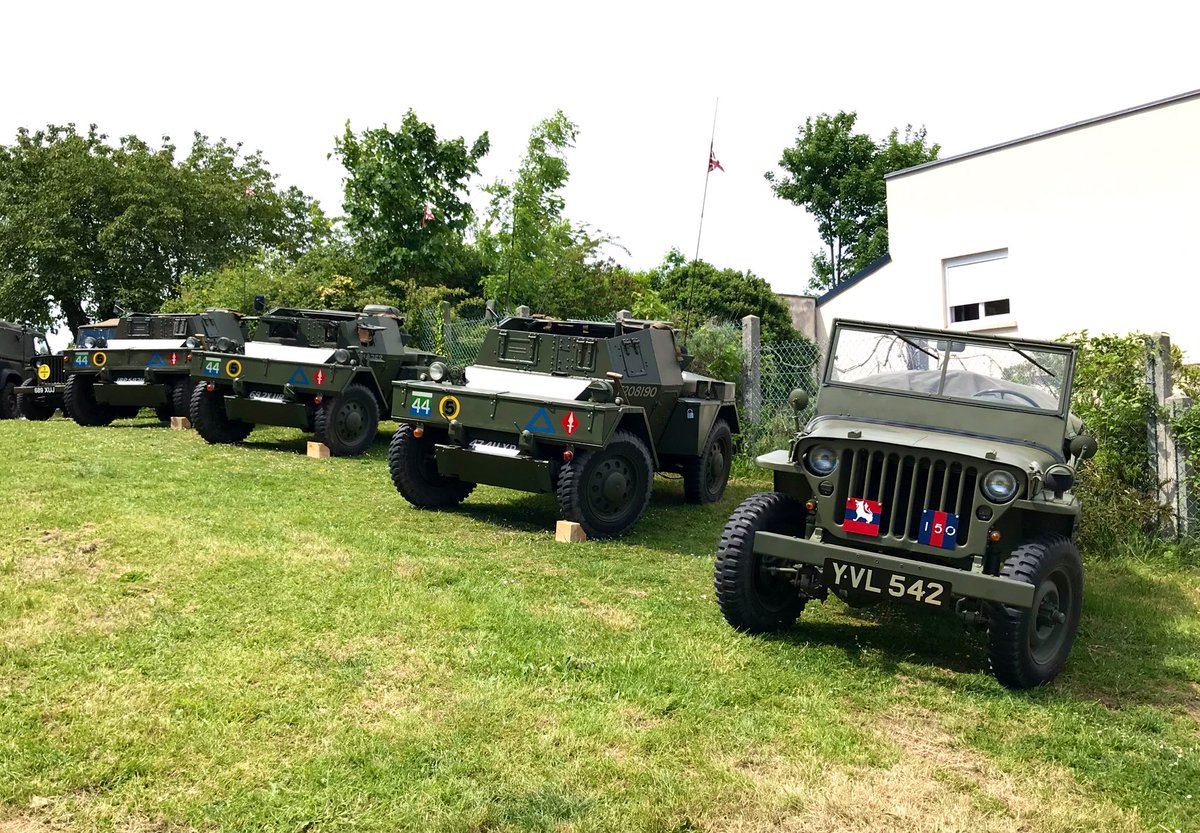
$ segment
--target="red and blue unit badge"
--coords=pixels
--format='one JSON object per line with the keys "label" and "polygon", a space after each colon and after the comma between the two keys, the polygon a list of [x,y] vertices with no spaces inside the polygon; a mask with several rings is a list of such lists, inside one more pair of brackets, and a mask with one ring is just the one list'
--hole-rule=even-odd
{"label": "red and blue unit badge", "polygon": [[877,537],[880,531],[880,522],[882,511],[881,503],[867,499],[850,498],[847,502],[844,519],[843,529],[848,532]]}
{"label": "red and blue unit badge", "polygon": [[922,515],[921,522],[918,533],[918,543],[930,546],[951,549],[955,549],[958,526],[958,519],[957,514],[929,509],[924,509]]}

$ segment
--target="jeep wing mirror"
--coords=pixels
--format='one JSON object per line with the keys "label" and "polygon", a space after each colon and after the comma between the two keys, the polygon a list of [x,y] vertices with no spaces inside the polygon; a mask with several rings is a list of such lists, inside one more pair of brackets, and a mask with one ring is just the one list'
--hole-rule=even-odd
{"label": "jeep wing mirror", "polygon": [[1085,460],[1094,456],[1098,448],[1095,438],[1088,434],[1081,433],[1070,440],[1069,448],[1072,456],[1080,460]]}

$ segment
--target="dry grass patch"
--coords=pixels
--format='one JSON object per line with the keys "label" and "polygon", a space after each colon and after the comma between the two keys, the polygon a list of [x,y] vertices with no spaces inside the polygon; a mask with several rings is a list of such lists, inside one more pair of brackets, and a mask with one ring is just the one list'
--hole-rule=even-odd
{"label": "dry grass patch", "polygon": [[638,620],[634,615],[623,609],[612,605],[595,602],[587,598],[581,598],[579,601],[582,608],[605,625],[611,628],[619,630],[628,630],[633,628],[638,624]]}

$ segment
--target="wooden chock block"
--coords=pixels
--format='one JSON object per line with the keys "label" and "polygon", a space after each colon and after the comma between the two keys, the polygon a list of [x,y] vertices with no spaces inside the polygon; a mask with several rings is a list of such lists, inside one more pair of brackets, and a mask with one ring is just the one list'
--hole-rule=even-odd
{"label": "wooden chock block", "polygon": [[310,441],[307,444],[307,456],[311,458],[320,459],[330,458],[330,450],[328,446],[322,443]]}
{"label": "wooden chock block", "polygon": [[185,417],[170,417],[170,426],[171,430],[192,430],[192,425],[189,419]]}
{"label": "wooden chock block", "polygon": [[558,520],[556,527],[556,541],[563,543],[579,543],[587,540],[587,535],[579,523],[563,520]]}

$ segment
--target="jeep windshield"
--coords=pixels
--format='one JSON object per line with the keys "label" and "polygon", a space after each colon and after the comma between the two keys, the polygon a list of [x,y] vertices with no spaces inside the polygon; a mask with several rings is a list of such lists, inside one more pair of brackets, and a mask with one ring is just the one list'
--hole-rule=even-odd
{"label": "jeep windshield", "polygon": [[885,327],[878,328],[838,324],[825,378],[831,383],[898,393],[970,402],[974,404],[1060,413],[1065,411],[1064,397],[1068,390],[1071,351],[1065,345],[1061,350],[1052,345],[965,334],[944,334]]}

